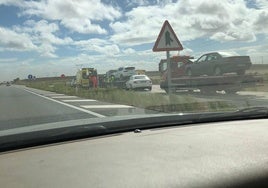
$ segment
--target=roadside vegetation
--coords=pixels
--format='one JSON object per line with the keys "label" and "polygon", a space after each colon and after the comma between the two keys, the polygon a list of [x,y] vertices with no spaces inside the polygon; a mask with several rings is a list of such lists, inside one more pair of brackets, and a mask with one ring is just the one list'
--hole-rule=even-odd
{"label": "roadside vegetation", "polygon": [[232,110],[236,109],[234,106],[223,101],[214,101],[200,102],[197,98],[185,95],[169,95],[148,92],[144,92],[128,91],[120,89],[114,88],[100,88],[94,89],[76,88],[66,85],[66,82],[58,80],[54,81],[53,80],[47,81],[38,81],[22,81],[19,83],[25,85],[28,87],[69,95],[74,95],[79,97],[99,100],[101,101],[119,104],[129,105],[150,110],[155,110],[161,112],[198,112]]}

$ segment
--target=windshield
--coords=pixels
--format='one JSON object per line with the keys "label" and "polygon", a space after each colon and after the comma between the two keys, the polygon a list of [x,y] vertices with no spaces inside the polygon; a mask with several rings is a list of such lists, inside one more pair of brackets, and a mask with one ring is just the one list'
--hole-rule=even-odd
{"label": "windshield", "polygon": [[[18,0],[14,1],[4,1],[0,2],[0,131],[13,130],[31,126],[32,128],[51,123],[88,119],[89,124],[91,119],[128,118],[154,115],[203,114],[210,112],[230,112],[249,107],[268,107],[268,89],[267,85],[268,73],[268,0],[225,0],[221,1],[211,0],[180,0],[160,1],[146,0],[132,1],[110,0],[83,0],[75,1],[53,0],[27,1]],[[135,81],[129,79],[135,75],[134,79],[144,79],[148,78],[152,81]],[[231,58],[218,58],[219,54],[223,57]]]}

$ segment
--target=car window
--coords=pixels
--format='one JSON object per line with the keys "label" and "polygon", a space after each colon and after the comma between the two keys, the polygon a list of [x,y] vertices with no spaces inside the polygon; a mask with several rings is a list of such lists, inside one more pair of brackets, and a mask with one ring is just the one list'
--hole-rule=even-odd
{"label": "car window", "polygon": [[214,54],[210,54],[209,56],[208,54],[207,61],[210,61],[217,60],[217,56]]}
{"label": "car window", "polygon": [[207,57],[207,55],[205,55],[201,57],[197,60],[197,63],[200,63],[206,61]]}

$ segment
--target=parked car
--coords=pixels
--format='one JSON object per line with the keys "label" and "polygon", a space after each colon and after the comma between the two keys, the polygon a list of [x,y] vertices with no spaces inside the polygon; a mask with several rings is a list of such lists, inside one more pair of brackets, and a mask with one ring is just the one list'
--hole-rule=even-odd
{"label": "parked car", "polygon": [[211,75],[217,76],[221,75],[225,73],[236,73],[239,75],[244,75],[246,70],[250,68],[251,64],[252,64],[249,56],[239,56],[231,53],[221,52],[212,52],[214,53],[210,53],[202,55],[198,60],[193,63],[187,65],[186,72],[187,75],[190,76]]}
{"label": "parked car", "polygon": [[11,86],[11,83],[10,82],[6,82],[6,86]]}
{"label": "parked car", "polygon": [[134,76],[130,76],[129,80],[126,83],[126,88],[129,89],[147,89],[152,90],[152,82],[150,78],[148,76],[144,75],[132,75]]}
{"label": "parked car", "polygon": [[135,69],[135,67],[125,66],[127,67],[121,67],[114,73],[115,79],[118,79],[123,80],[125,78],[136,74]]}

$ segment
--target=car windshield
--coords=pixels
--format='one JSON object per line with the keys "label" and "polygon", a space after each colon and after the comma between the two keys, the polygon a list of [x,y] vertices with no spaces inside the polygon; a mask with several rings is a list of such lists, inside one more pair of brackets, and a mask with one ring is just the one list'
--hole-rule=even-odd
{"label": "car windshield", "polygon": [[[268,0],[167,0],[163,1],[147,0],[126,1],[118,0],[72,0],[68,1],[60,0],[41,0],[37,1],[27,0],[0,0],[0,131],[25,131],[30,127],[35,131],[48,124],[57,127],[57,123],[77,121],[81,121],[78,125],[97,121],[94,119],[109,121],[113,120],[157,116],[189,114],[224,113],[231,112],[250,107],[268,107],[268,87],[266,87],[268,76]],[[132,76],[136,79],[148,79],[152,81],[129,81]],[[159,124],[168,119],[158,118]],[[219,54],[229,58],[218,58]],[[209,56],[212,52],[215,56]]]}

